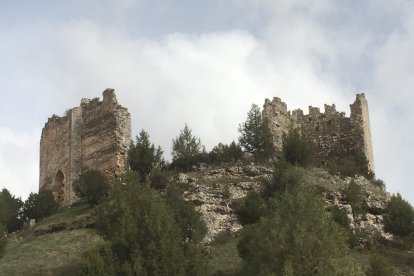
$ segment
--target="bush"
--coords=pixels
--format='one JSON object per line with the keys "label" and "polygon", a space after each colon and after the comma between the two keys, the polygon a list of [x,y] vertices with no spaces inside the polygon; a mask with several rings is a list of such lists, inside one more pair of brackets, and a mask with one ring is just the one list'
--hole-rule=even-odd
{"label": "bush", "polygon": [[350,221],[347,215],[347,214],[346,210],[342,209],[341,209],[337,206],[335,206],[331,208],[331,215],[333,220],[341,226],[345,228],[345,229],[349,229],[350,228],[349,223],[350,225]]}
{"label": "bush", "polygon": [[329,165],[328,169],[331,174],[339,174],[343,177],[352,177],[356,175],[361,175],[370,180],[374,178],[375,174],[368,169],[368,160],[363,152],[357,151],[350,157],[342,159],[335,163]]}
{"label": "bush", "polygon": [[0,222],[6,229],[6,233],[11,233],[22,229],[24,220],[22,212],[23,203],[20,198],[17,198],[11,194],[8,190],[4,188],[0,193]]}
{"label": "bush", "polygon": [[238,202],[236,202],[235,210],[240,220],[243,225],[247,225],[257,223],[260,219],[264,212],[261,198],[259,193],[255,191],[250,191],[246,197],[242,199]]}
{"label": "bush", "polygon": [[168,185],[170,181],[173,174],[172,172],[167,170],[163,171],[164,170],[155,169],[157,170],[153,170],[149,176],[150,187],[158,190],[162,190],[166,188]]}
{"label": "bush", "polygon": [[209,153],[209,162],[211,163],[220,164],[232,162],[234,163],[241,159],[243,155],[243,150],[242,152],[241,146],[233,141],[230,145],[220,143],[214,147],[213,148]]}
{"label": "bush", "polygon": [[386,185],[384,181],[380,179],[374,179],[370,181],[372,182],[371,183],[375,186],[385,191],[385,189]]}
{"label": "bush", "polygon": [[109,276],[113,276],[117,275],[116,270],[115,264],[118,262],[115,259],[109,246],[106,245],[101,247],[91,249],[87,252],[84,260],[81,264],[80,270],[78,274],[80,276],[99,276],[104,275]]}
{"label": "bush", "polygon": [[320,199],[303,188],[299,188],[295,193],[284,192],[269,200],[269,214],[255,224],[251,225],[244,228],[237,246],[240,256],[243,260],[244,268],[248,275],[363,275],[361,268],[349,255],[349,249],[346,243],[346,237],[341,229],[331,220],[327,217]]}
{"label": "bush", "polygon": [[284,140],[283,149],[284,156],[286,160],[293,165],[307,166],[311,164],[313,160],[314,156],[314,152],[312,144],[308,141],[302,138],[298,131],[296,130],[291,130]]}
{"label": "bush", "polygon": [[268,198],[277,193],[282,193],[287,191],[291,191],[297,190],[303,181],[303,175],[301,171],[297,168],[284,161],[280,161],[276,166],[276,169],[270,182],[271,183],[266,183],[264,194]]}
{"label": "bush", "polygon": [[352,181],[345,190],[344,192],[345,196],[345,200],[351,205],[354,217],[358,216],[359,215],[364,215],[366,214],[363,198],[364,200],[364,197],[362,189],[359,185]]}
{"label": "bush", "polygon": [[390,201],[387,206],[386,210],[386,214],[384,218],[384,230],[393,234],[404,237],[414,234],[414,211],[412,206],[406,200],[402,199],[401,194],[396,194],[398,195],[393,195]]}
{"label": "bush", "polygon": [[207,228],[204,221],[202,219],[201,214],[194,209],[194,205],[190,202],[186,202],[183,198],[178,188],[172,185],[168,187],[166,200],[168,205],[172,211],[175,220],[180,229],[181,234],[184,242],[193,242],[197,243],[201,241],[204,237],[207,232]]}
{"label": "bush", "polygon": [[31,193],[28,198],[24,203],[23,208],[23,214],[26,219],[33,219],[38,220],[51,215],[58,209],[58,205],[54,198],[52,191],[45,189],[41,189],[38,194],[34,193]]}
{"label": "bush", "polygon": [[149,141],[149,134],[144,130],[142,130],[136,138],[136,143],[132,142],[129,149],[128,154],[128,162],[131,169],[132,170],[139,173],[141,180],[144,180],[146,176],[150,174],[153,169],[160,169],[165,163],[165,162],[162,156],[163,152],[160,146],[157,147]]}
{"label": "bush", "polygon": [[[183,235],[180,231],[179,223],[175,221],[174,211],[161,196],[158,192],[145,185],[141,185],[139,179],[130,174],[115,183],[112,197],[98,207],[96,224],[98,233],[110,242],[111,261],[116,275],[201,275],[205,266],[205,261],[198,245],[191,242],[183,242],[183,236],[188,237],[194,232],[188,231]],[[192,222],[193,220],[183,215],[182,219]],[[188,209],[184,207],[184,211],[180,210],[180,214],[187,213]],[[102,262],[97,260],[98,265]],[[190,239],[195,238],[191,235]]]}
{"label": "bush", "polygon": [[390,276],[394,275],[394,271],[393,267],[390,262],[386,257],[376,254],[372,254],[369,258],[370,267],[367,274],[369,276]]}
{"label": "bush", "polygon": [[90,170],[80,175],[79,179],[73,183],[73,187],[76,195],[91,204],[97,204],[101,202],[107,194],[109,190],[109,185],[106,179],[99,171],[95,170]]}
{"label": "bush", "polygon": [[0,223],[0,258],[2,257],[5,252],[6,244],[7,246],[7,241],[6,230],[4,226]]}

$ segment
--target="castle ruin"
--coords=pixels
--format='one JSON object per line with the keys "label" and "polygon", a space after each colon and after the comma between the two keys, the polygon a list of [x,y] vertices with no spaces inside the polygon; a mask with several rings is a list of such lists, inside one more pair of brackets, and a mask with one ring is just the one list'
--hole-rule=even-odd
{"label": "castle ruin", "polygon": [[288,111],[286,103],[282,102],[280,98],[275,97],[272,101],[266,98],[262,115],[268,119],[270,131],[272,135],[273,143],[276,152],[281,153],[283,149],[283,139],[291,129],[297,129],[301,135],[312,143],[315,151],[316,162],[322,166],[332,163],[338,162],[342,159],[349,158],[355,155],[356,152],[362,152],[366,156],[368,163],[368,169],[374,173],[374,164],[368,108],[368,104],[364,94],[356,94],[356,99],[354,103],[350,105],[350,117],[346,117],[344,112],[337,112],[335,105],[325,105],[325,110],[322,114],[319,108],[315,107],[309,106],[309,114],[305,115],[303,111],[299,109]]}
{"label": "castle ruin", "polygon": [[46,188],[52,190],[60,206],[67,206],[77,201],[72,185],[79,175],[87,170],[94,169],[99,171],[110,180],[123,172],[127,165],[127,151],[131,141],[131,118],[128,110],[118,104],[115,93],[113,89],[106,89],[103,93],[103,101],[98,98],[90,99],[82,99],[80,106],[71,109],[62,117],[55,115],[49,118],[43,129],[40,144],[40,176],[39,189]]}

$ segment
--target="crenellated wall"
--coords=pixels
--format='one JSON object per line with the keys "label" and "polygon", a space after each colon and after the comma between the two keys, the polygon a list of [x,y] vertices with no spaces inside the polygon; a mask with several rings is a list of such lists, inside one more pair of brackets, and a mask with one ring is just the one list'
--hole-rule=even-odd
{"label": "crenellated wall", "polygon": [[127,152],[131,139],[131,119],[128,110],[118,104],[115,93],[113,89],[108,89],[103,92],[103,102],[99,98],[89,99],[82,99],[80,106],[70,109],[64,117],[51,116],[43,129],[40,144],[40,171],[39,188],[48,188],[53,191],[61,206],[69,205],[77,200],[72,188],[72,184],[79,176],[83,172],[89,169],[95,169],[101,171],[107,178],[111,179],[123,172],[127,164]]}
{"label": "crenellated wall", "polygon": [[344,112],[337,112],[335,105],[325,105],[325,109],[323,113],[316,107],[309,106],[309,112],[305,115],[303,111],[298,109],[291,112],[287,110],[286,104],[276,97],[271,101],[266,98],[264,106],[263,115],[268,118],[270,131],[273,138],[273,144],[276,152],[281,153],[283,149],[283,139],[288,133],[290,129],[296,129],[300,132],[302,136],[310,140],[314,146],[316,160],[319,164],[324,165],[349,157],[357,151],[363,152],[367,157],[369,169],[374,172],[374,163],[369,120],[368,104],[364,94],[357,94],[355,102],[350,105],[351,109],[351,113],[350,117],[346,117]]}

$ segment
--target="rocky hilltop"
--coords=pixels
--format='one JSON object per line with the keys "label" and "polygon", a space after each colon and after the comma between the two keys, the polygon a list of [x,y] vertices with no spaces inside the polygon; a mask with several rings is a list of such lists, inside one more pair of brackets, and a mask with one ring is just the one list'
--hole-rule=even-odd
{"label": "rocky hilltop", "polygon": [[[274,168],[270,167],[250,164],[252,165],[238,165],[212,169],[202,168],[197,171],[188,173],[180,173],[177,178],[178,182],[188,186],[184,194],[185,199],[194,203],[196,207],[202,214],[208,228],[208,232],[204,241],[208,243],[214,240],[217,236],[228,233],[236,234],[242,227],[233,207],[234,201],[246,196],[250,190],[262,191],[266,182],[271,180]],[[319,168],[306,169],[296,168],[303,172],[308,185],[315,187],[325,202],[327,209],[334,206],[345,210],[348,216],[351,228],[365,232],[367,237],[380,235],[388,240],[392,236],[383,231],[383,217],[390,195],[381,187],[361,176],[349,177],[342,178],[331,174]],[[363,204],[368,213],[363,218],[354,213],[350,204],[344,192],[352,181],[359,186],[363,192]]]}

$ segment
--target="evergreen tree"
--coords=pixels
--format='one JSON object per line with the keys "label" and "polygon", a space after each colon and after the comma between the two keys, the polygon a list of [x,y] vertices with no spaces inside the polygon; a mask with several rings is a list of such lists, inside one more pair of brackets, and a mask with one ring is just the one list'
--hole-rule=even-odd
{"label": "evergreen tree", "polygon": [[28,199],[24,202],[23,207],[23,214],[26,219],[33,219],[38,220],[51,215],[58,209],[58,205],[54,198],[52,191],[47,189],[42,189],[37,193],[30,193]]}
{"label": "evergreen tree", "polygon": [[287,161],[293,165],[299,165],[303,166],[310,165],[313,160],[313,148],[310,142],[303,139],[297,130],[290,130],[288,136],[284,140],[283,150],[284,156]]}
{"label": "evergreen tree", "polygon": [[149,139],[149,134],[144,130],[142,130],[136,138],[136,143],[132,142],[128,154],[128,160],[131,170],[138,172],[142,180],[144,180],[146,176],[150,174],[153,169],[162,167],[165,162],[163,158],[163,152],[160,146],[156,147],[151,143]]}
{"label": "evergreen tree", "polygon": [[298,189],[295,193],[283,192],[272,198],[269,202],[269,209],[267,215],[256,224],[246,227],[243,231],[237,247],[244,264],[247,275],[364,275],[362,270],[356,262],[351,259],[345,237],[337,224],[332,221],[325,213],[321,200],[303,187]]}
{"label": "evergreen tree", "polygon": [[[97,217],[97,230],[109,243],[110,248],[104,254],[94,255],[89,259],[96,265],[83,265],[84,270],[88,268],[97,273],[103,273],[107,275],[203,275],[205,262],[197,245],[183,242],[183,238],[180,228],[174,218],[174,212],[158,192],[145,185],[141,185],[139,179],[132,174],[127,174],[115,183],[112,197],[98,208]],[[83,271],[85,275],[90,275],[88,271]]]}
{"label": "evergreen tree", "polygon": [[6,245],[7,245],[7,241],[6,230],[2,223],[0,223],[0,258],[2,257],[5,251]]}
{"label": "evergreen tree", "polygon": [[410,235],[414,234],[414,212],[413,208],[410,203],[403,199],[398,192],[397,195],[393,195],[387,206],[386,211],[386,215],[384,218],[384,230],[396,235],[404,237]]}
{"label": "evergreen tree", "polygon": [[256,161],[262,161],[266,158],[269,157],[272,152],[272,148],[271,135],[270,133],[267,119],[263,117],[259,106],[252,104],[250,111],[248,112],[246,121],[239,125],[239,131],[240,133],[239,142],[242,148],[247,152],[254,154]]}
{"label": "evergreen tree", "polygon": [[199,155],[204,151],[204,147],[202,146],[200,138],[193,136],[192,130],[188,127],[186,123],[184,129],[180,131],[180,135],[172,140],[172,149],[173,165],[174,165],[180,168],[189,169],[191,165],[197,161],[196,158]]}
{"label": "evergreen tree", "polygon": [[8,190],[4,188],[0,193],[0,222],[5,226],[8,233],[11,233],[21,229],[23,225],[23,218],[22,209],[23,203],[20,198],[17,198],[10,194]]}
{"label": "evergreen tree", "polygon": [[74,191],[77,196],[85,200],[91,204],[97,204],[101,202],[107,194],[110,187],[106,179],[99,171],[95,170],[88,170],[80,175],[78,179],[73,184]]}

